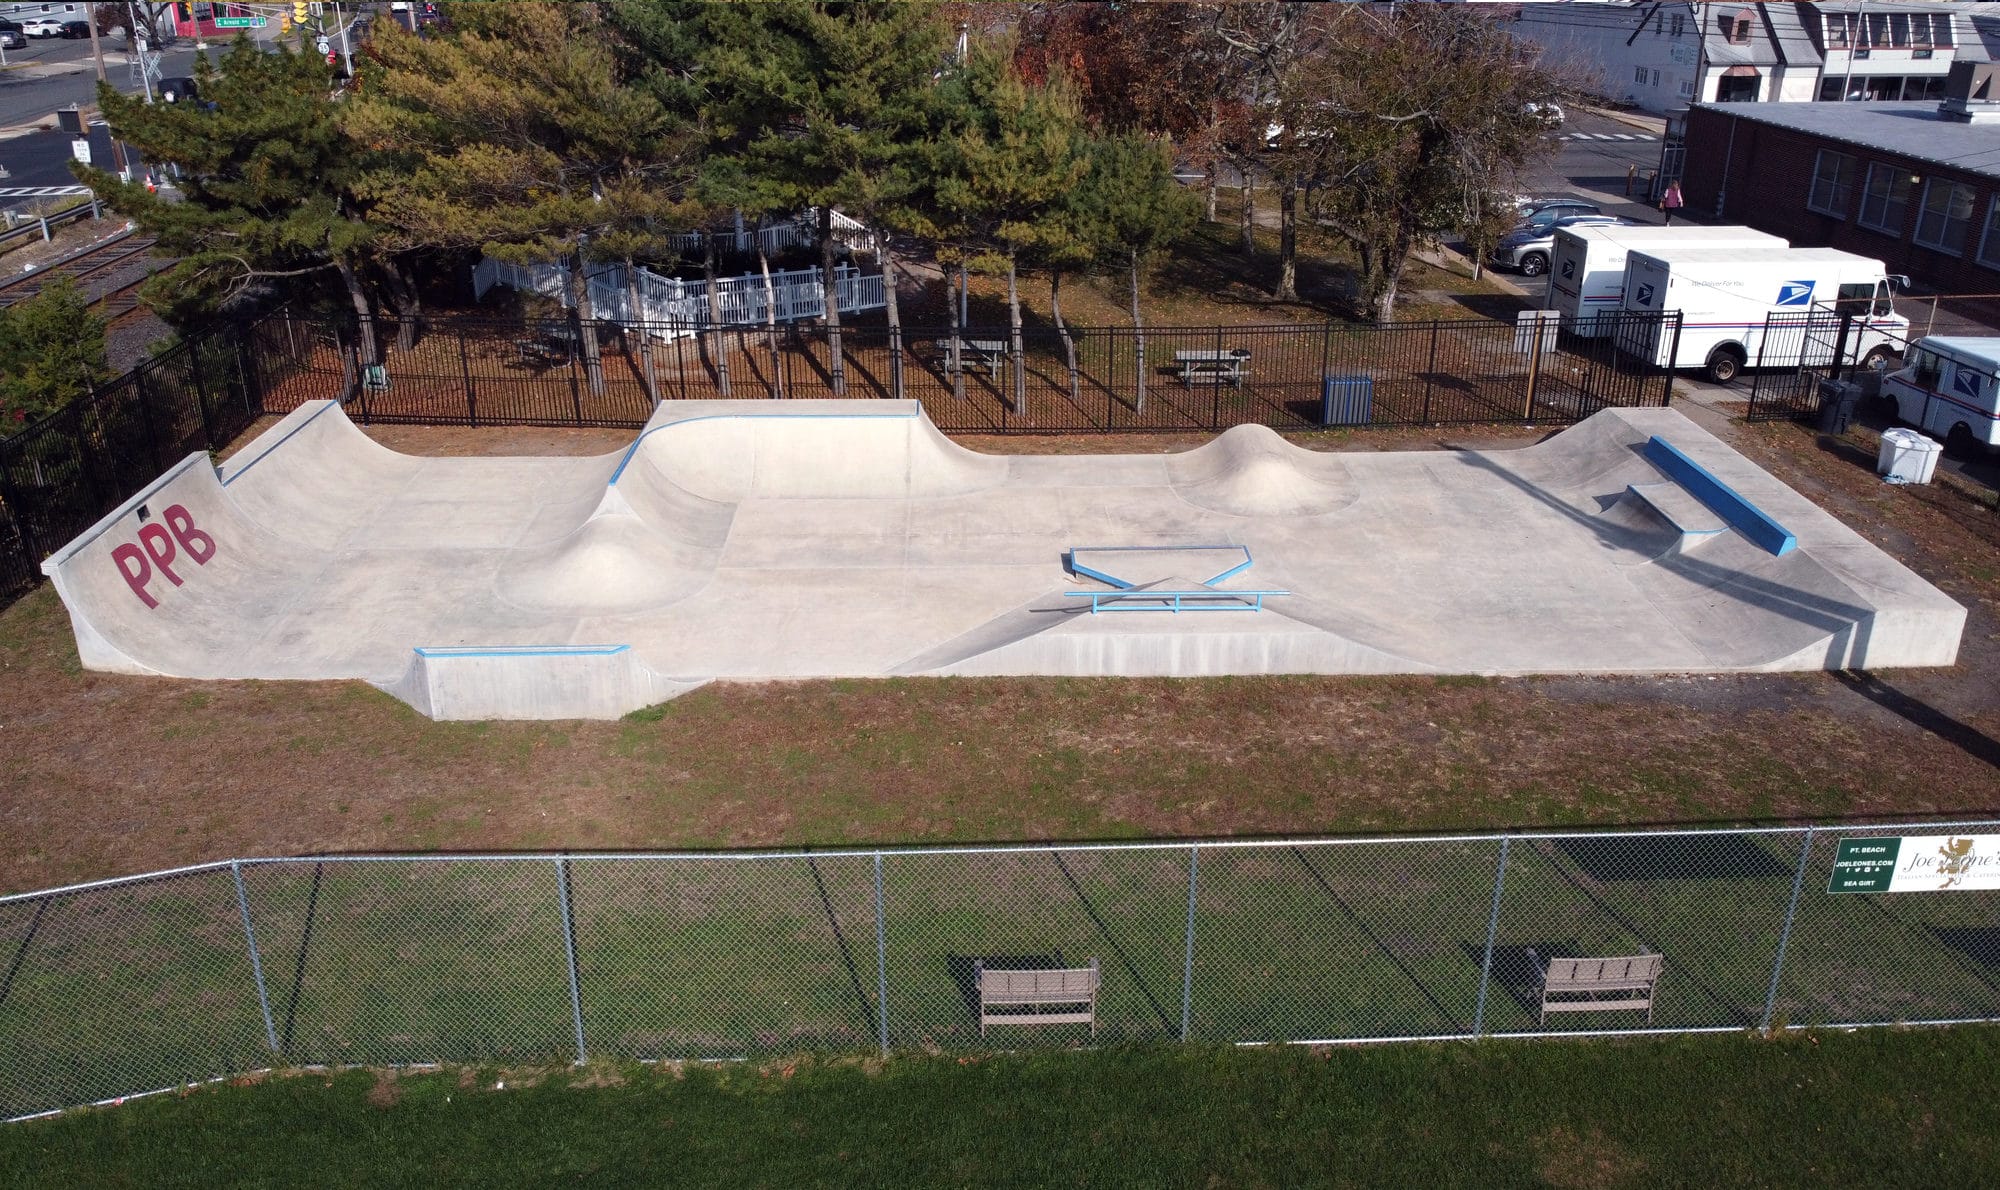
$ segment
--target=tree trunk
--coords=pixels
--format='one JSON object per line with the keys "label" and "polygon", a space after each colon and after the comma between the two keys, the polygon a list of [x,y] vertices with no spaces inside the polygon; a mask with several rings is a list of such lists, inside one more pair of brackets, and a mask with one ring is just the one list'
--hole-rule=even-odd
{"label": "tree trunk", "polygon": [[1253,190],[1247,172],[1243,178],[1240,189],[1241,199],[1240,224],[1240,250],[1247,257],[1253,256],[1255,252],[1254,223],[1255,214]]}
{"label": "tree trunk", "polygon": [[1218,193],[1219,189],[1217,178],[1220,162],[1212,157],[1206,166],[1207,178],[1205,196],[1205,222],[1212,223],[1217,221]]}
{"label": "tree trunk", "polygon": [[343,259],[336,259],[335,264],[346,288],[357,317],[361,363],[364,368],[380,362],[370,306],[367,294],[356,271],[350,263]]}
{"label": "tree trunk", "polygon": [[879,226],[874,231],[877,246],[876,253],[883,284],[890,357],[890,378],[891,398],[900,400],[904,398],[902,329],[900,321],[899,298],[887,228]]}
{"label": "tree trunk", "polygon": [[632,258],[628,257],[623,260],[628,312],[624,331],[629,345],[635,345],[640,359],[642,384],[652,407],[656,409],[660,403],[658,383],[653,355],[651,327],[646,316],[638,278],[638,269]]}
{"label": "tree trunk", "polygon": [[819,208],[819,245],[821,261],[830,374],[834,397],[844,397],[846,393],[835,265],[835,246],[832,233],[831,208],[830,203],[822,202]]}
{"label": "tree trunk", "polygon": [[703,238],[705,290],[708,316],[706,325],[698,341],[710,358],[710,363],[716,375],[720,396],[725,399],[733,398],[727,355],[727,345],[722,339],[721,324],[722,320],[714,234],[705,234]]}
{"label": "tree trunk", "polygon": [[1297,274],[1297,186],[1288,178],[1280,191],[1280,256],[1278,281],[1274,297],[1281,301],[1296,301],[1298,297],[1296,284]]}
{"label": "tree trunk", "polygon": [[[952,291],[951,274],[947,268],[947,301],[951,332],[947,361],[947,367],[951,374],[955,398],[961,402],[966,398],[963,364],[962,340],[963,336],[960,302]],[[959,288],[964,286],[964,272],[960,269]]]}
{"label": "tree trunk", "polygon": [[1069,377],[1070,394],[1073,402],[1080,401],[1079,371],[1075,344],[1061,313],[1059,293],[1062,274],[1061,268],[1052,268],[1050,275],[1052,319],[1059,333],[1064,347]]}
{"label": "tree trunk", "polygon": [[574,254],[574,267],[567,271],[567,282],[573,305],[579,344],[584,360],[587,379],[592,395],[603,395],[605,387],[601,356],[582,252],[579,247]]}
{"label": "tree trunk", "polygon": [[382,269],[395,304],[398,319],[397,334],[397,347],[407,352],[416,346],[421,325],[421,300],[417,287],[407,271],[397,259],[392,257],[382,262]]}
{"label": "tree trunk", "polygon": [[1138,251],[1130,251],[1129,263],[1131,312],[1135,333],[1134,340],[1137,378],[1135,412],[1143,414],[1145,406],[1147,373],[1145,336],[1140,303],[1140,265]]}
{"label": "tree trunk", "polygon": [[1023,364],[1023,345],[1022,324],[1017,283],[1017,248],[1009,243],[1007,259],[1007,277],[1010,329],[1010,342],[1009,353],[1012,370],[1013,406],[1016,416],[1025,416],[1025,378]]}
{"label": "tree trunk", "polygon": [[775,291],[769,267],[767,240],[762,234],[765,222],[760,216],[754,235],[763,283],[766,305],[766,334],[772,368],[772,396],[781,400],[785,395],[783,385],[781,355],[776,332],[776,314]]}
{"label": "tree trunk", "polygon": [[1398,230],[1393,244],[1377,255],[1378,274],[1371,283],[1371,314],[1377,324],[1383,326],[1390,325],[1394,319],[1393,310],[1398,286],[1415,238],[1414,230]]}

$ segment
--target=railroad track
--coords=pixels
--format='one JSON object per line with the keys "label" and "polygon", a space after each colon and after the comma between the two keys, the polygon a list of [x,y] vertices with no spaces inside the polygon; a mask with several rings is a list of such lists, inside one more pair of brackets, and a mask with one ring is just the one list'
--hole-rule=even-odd
{"label": "railroad track", "polygon": [[[155,243],[155,239],[129,230],[104,242],[60,260],[46,268],[0,283],[0,308],[37,296],[51,276],[68,276],[80,285],[130,264],[147,253]],[[135,291],[142,278],[93,297],[93,304],[102,305],[109,316],[116,317],[133,309],[137,303]]]}

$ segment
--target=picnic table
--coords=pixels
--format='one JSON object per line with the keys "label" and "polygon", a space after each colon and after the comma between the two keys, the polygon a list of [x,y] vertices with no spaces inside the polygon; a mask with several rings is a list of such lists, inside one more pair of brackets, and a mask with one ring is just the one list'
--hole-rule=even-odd
{"label": "picnic table", "polygon": [[[1008,353],[1008,345],[1005,341],[958,339],[962,367],[967,364],[987,367],[990,376],[997,378]],[[949,367],[952,339],[934,340],[934,346]]]}
{"label": "picnic table", "polygon": [[569,362],[576,350],[575,335],[565,328],[543,330],[531,337],[514,341],[522,362],[539,366],[550,366]]}
{"label": "picnic table", "polygon": [[1247,374],[1251,351],[1246,348],[1176,350],[1174,358],[1176,371],[1187,387],[1191,388],[1195,377],[1208,377],[1219,383],[1225,380],[1239,387]]}

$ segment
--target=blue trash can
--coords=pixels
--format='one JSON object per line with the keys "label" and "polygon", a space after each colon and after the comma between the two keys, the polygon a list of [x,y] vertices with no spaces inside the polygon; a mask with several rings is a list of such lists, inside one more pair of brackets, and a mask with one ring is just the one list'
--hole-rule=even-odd
{"label": "blue trash can", "polygon": [[1322,410],[1321,425],[1328,427],[1350,425],[1366,426],[1372,423],[1372,377],[1367,375],[1352,375],[1342,376],[1328,375],[1323,378]]}

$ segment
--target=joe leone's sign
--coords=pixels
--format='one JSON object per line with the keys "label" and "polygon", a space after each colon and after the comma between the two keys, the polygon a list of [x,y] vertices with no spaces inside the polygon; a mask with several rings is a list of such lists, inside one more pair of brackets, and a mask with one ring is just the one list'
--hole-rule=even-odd
{"label": "joe leone's sign", "polygon": [[2000,890],[2000,835],[1935,835],[1841,839],[1838,843],[1828,893],[1883,893]]}

